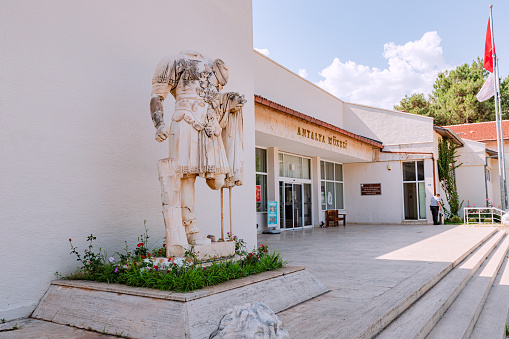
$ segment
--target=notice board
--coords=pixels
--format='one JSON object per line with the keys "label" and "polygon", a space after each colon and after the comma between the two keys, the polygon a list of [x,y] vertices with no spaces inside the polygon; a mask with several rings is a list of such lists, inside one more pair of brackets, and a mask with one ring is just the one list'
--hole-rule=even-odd
{"label": "notice board", "polygon": [[360,186],[361,190],[361,194],[362,196],[369,195],[381,195],[381,183],[367,183],[365,184],[361,184]]}

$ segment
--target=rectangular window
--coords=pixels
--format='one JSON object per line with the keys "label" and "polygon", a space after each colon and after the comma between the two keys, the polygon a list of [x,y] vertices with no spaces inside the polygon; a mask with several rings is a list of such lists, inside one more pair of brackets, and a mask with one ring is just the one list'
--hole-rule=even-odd
{"label": "rectangular window", "polygon": [[300,179],[311,179],[311,161],[310,159],[288,154],[279,153],[278,157],[279,161],[279,171],[280,177]]}
{"label": "rectangular window", "polygon": [[281,153],[278,154],[279,170],[279,175],[280,177],[284,177],[284,169],[283,154]]}
{"label": "rectangular window", "polygon": [[267,152],[265,149],[255,148],[255,155],[256,177],[256,182],[257,190],[259,186],[260,193],[259,197],[257,192],[256,211],[259,212],[267,212]]}
{"label": "rectangular window", "polygon": [[340,209],[344,209],[343,175],[342,164],[338,164],[324,161],[320,161],[321,185],[321,206],[322,210]]}
{"label": "rectangular window", "polygon": [[404,207],[405,219],[408,220],[413,220],[426,219],[426,209],[425,186],[424,161],[419,161],[402,162],[403,178]]}
{"label": "rectangular window", "polygon": [[404,162],[403,165],[403,181],[415,181],[416,179],[415,162]]}
{"label": "rectangular window", "polygon": [[256,172],[267,173],[267,159],[266,150],[264,149],[255,148],[256,164],[255,162],[256,168]]}
{"label": "rectangular window", "polygon": [[305,179],[311,179],[311,160],[306,158],[302,158],[302,178]]}

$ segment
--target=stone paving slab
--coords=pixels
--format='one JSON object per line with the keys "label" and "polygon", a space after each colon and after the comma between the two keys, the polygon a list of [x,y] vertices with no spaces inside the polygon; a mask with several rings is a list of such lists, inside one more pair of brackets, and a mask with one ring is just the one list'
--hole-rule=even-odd
{"label": "stone paving slab", "polygon": [[[61,325],[45,321],[33,319],[23,319],[7,322],[0,326],[0,338],[3,339],[106,339],[119,338],[116,336],[104,335],[96,332],[79,329],[73,327]],[[15,326],[19,328],[16,330],[9,330]]]}

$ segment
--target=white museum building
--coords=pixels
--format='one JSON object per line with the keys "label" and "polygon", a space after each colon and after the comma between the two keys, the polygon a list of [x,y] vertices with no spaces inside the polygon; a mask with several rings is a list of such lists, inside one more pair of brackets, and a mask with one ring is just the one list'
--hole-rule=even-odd
{"label": "white museum building", "polygon": [[[246,240],[249,247],[256,246],[257,233],[267,229],[267,202],[277,201],[277,227],[286,230],[321,226],[327,210],[338,210],[347,215],[347,228],[356,223],[432,223],[429,207],[431,195],[441,191],[436,165],[439,138],[451,138],[459,147],[461,167],[456,172],[461,199],[482,206],[487,196],[497,204],[497,163],[484,143],[464,140],[450,129],[434,126],[432,118],[345,102],[253,50],[252,5],[250,1],[154,1],[150,2],[94,1],[89,2],[4,2],[0,14],[1,45],[0,92],[0,222],[3,244],[0,248],[0,318],[9,320],[30,315],[57,272],[65,275],[76,269],[77,263],[69,254],[69,237],[81,249],[85,248],[87,235],[97,236],[97,245],[110,254],[125,248],[125,241],[132,244],[142,232],[145,220],[154,246],[163,242],[164,230],[156,161],[168,157],[168,143],[156,143],[149,108],[151,81],[155,67],[162,58],[190,49],[223,60],[229,71],[229,78],[224,90],[239,92],[248,100],[243,109],[244,147],[244,185],[234,188],[231,210],[233,233]],[[195,217],[202,233],[219,234],[221,196],[197,178]],[[175,101],[170,97],[163,102],[168,123]],[[493,174],[486,180],[486,169]]]}

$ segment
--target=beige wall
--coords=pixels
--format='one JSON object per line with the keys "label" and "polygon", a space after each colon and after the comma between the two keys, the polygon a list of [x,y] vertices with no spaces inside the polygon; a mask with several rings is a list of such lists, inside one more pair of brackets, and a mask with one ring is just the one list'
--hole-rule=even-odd
{"label": "beige wall", "polygon": [[326,157],[329,155],[343,162],[370,162],[374,160],[373,152],[374,146],[345,135],[289,115],[257,103],[255,106],[256,112],[256,120],[255,125],[257,135],[256,144],[261,146],[270,147],[278,146],[281,150],[311,157],[319,155]]}
{"label": "beige wall", "polygon": [[[69,237],[83,251],[88,234],[97,236],[97,244],[110,255],[123,248],[125,239],[132,245],[143,231],[143,219],[147,221],[152,244],[161,244],[164,233],[156,161],[168,155],[168,144],[154,141],[154,130],[149,112],[151,80],[156,65],[160,59],[186,49],[197,50],[209,56],[222,58],[230,70],[230,80],[225,90],[242,92],[248,100],[244,110],[246,175],[244,187],[234,189],[234,231],[252,246],[256,245],[254,178],[254,131],[252,23],[251,2],[231,0],[214,2],[203,0],[179,1],[126,2],[121,0],[76,2],[50,1],[4,1],[0,15],[1,46],[0,91],[0,171],[2,178],[0,186],[0,224],[2,228],[2,245],[0,249],[0,318],[11,319],[29,315],[48,287],[56,271],[66,275],[77,267],[77,262],[69,253]],[[197,218],[205,234],[218,234],[220,219],[219,192],[208,189],[202,179],[198,179]],[[166,120],[171,118],[173,101],[170,97],[165,104]]]}

